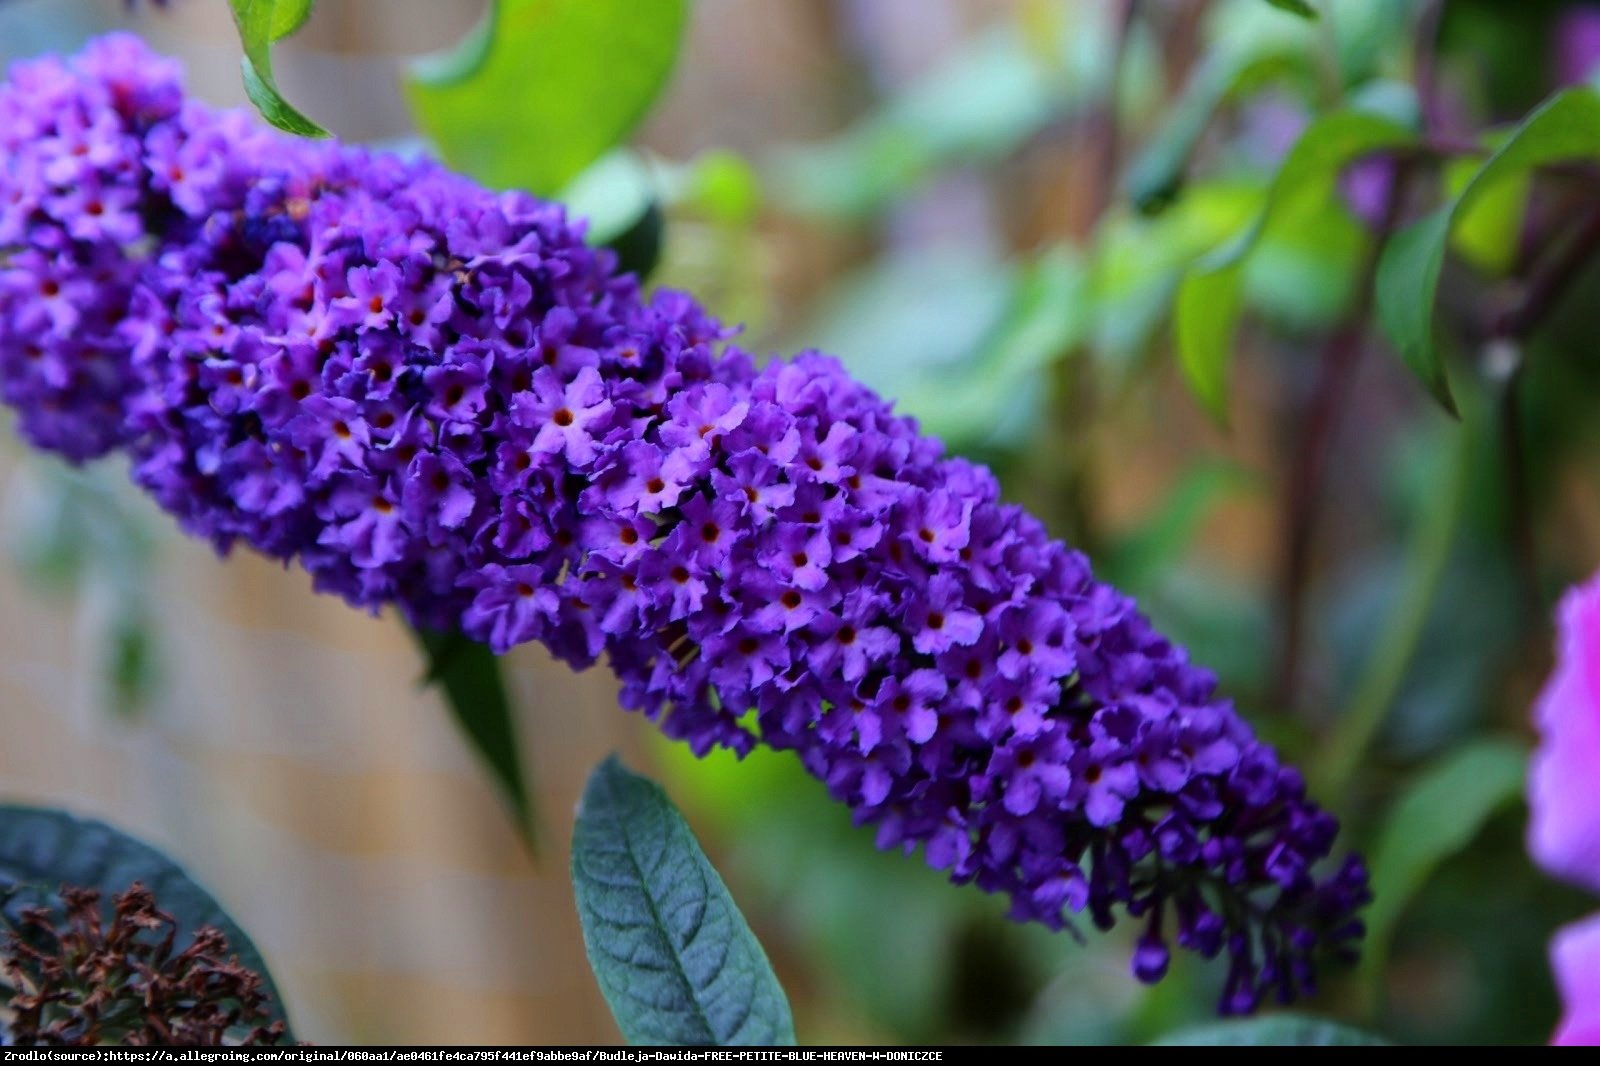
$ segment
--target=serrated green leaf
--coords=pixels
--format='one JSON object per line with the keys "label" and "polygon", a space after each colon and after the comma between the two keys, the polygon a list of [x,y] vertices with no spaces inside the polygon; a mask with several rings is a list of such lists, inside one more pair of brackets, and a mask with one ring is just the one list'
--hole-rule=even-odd
{"label": "serrated green leaf", "polygon": [[1501,183],[1524,176],[1537,167],[1559,162],[1600,158],[1600,93],[1585,86],[1560,92],[1525,118],[1506,138],[1502,146],[1484,162],[1451,202],[1399,232],[1385,249],[1378,266],[1376,295],[1378,323],[1400,355],[1432,395],[1454,415],[1456,411],[1445,367],[1433,339],[1433,315],[1446,250],[1455,227],[1480,199]]}
{"label": "serrated green leaf", "polygon": [[613,756],[596,768],[584,792],[574,833],[571,868],[586,948],[595,975],[625,1038],[632,1044],[718,1046],[795,1044],[790,1007],[763,950],[680,814],[657,785],[630,772]]}
{"label": "serrated green leaf", "polygon": [[241,65],[246,94],[262,116],[273,125],[288,132],[307,137],[326,137],[327,132],[284,99],[275,82],[271,57],[271,45],[299,29],[309,17],[314,0],[229,0],[244,52]]}
{"label": "serrated green leaf", "polygon": [[1265,0],[1272,6],[1279,9],[1304,18],[1314,20],[1319,18],[1320,14],[1316,7],[1307,0]]}
{"label": "serrated green leaf", "polygon": [[1153,1042],[1153,1046],[1388,1046],[1391,1041],[1341,1024],[1305,1016],[1283,1014],[1253,1019],[1218,1023],[1180,1031]]}
{"label": "serrated green leaf", "polygon": [[666,83],[676,60],[688,11],[687,0],[654,0],[646,5],[629,0],[495,0],[485,49],[479,42],[483,29],[445,60],[431,59],[413,67],[406,88],[418,126],[433,139],[445,161],[494,187],[524,189],[539,195],[552,195],[631,133]]}
{"label": "serrated green leaf", "polygon": [[537,850],[537,816],[522,765],[516,723],[498,659],[486,646],[457,633],[447,633],[410,627],[428,660],[423,684],[438,684],[451,715],[491,774],[530,849]]}
{"label": "serrated green leaf", "polygon": [[1329,196],[1343,167],[1362,156],[1408,144],[1416,138],[1410,127],[1383,115],[1362,111],[1342,111],[1322,117],[1306,128],[1272,180],[1263,209],[1252,224],[1232,241],[1199,260],[1180,283],[1175,314],[1178,357],[1186,380],[1208,411],[1221,423],[1226,423],[1228,385],[1238,316],[1241,306],[1242,264],[1268,227]]}
{"label": "serrated green leaf", "polygon": [[180,948],[202,926],[214,926],[227,938],[229,952],[237,957],[241,965],[259,975],[270,999],[266,1008],[272,1019],[287,1021],[284,1004],[257,947],[219,904],[178,865],[155,849],[101,822],[78,818],[59,810],[0,804],[0,886],[17,889],[5,905],[5,916],[15,922],[22,907],[41,906],[59,907],[58,891],[63,885],[90,888],[101,892],[103,905],[138,881],[153,893],[158,907],[177,921]]}
{"label": "serrated green leaf", "polygon": [[1364,914],[1367,929],[1361,968],[1369,982],[1380,980],[1394,932],[1409,903],[1440,864],[1469,845],[1492,815],[1522,795],[1529,752],[1524,745],[1510,740],[1490,739],[1471,742],[1435,760],[1414,779],[1391,811],[1371,858],[1373,901]]}

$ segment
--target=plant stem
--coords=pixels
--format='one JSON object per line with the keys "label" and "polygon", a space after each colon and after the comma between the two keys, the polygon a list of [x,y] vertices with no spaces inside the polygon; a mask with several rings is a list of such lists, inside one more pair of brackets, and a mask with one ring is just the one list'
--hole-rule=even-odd
{"label": "plant stem", "polygon": [[1096,203],[1091,226],[1099,223],[1115,199],[1121,167],[1122,143],[1119,103],[1120,90],[1125,68],[1125,57],[1132,28],[1139,15],[1140,0],[1120,0],[1110,41],[1111,61],[1102,103],[1097,110],[1101,138],[1100,145]]}
{"label": "plant stem", "polygon": [[[1325,343],[1313,392],[1298,421],[1303,425],[1291,462],[1284,517],[1285,546],[1278,587],[1279,613],[1282,642],[1270,693],[1273,704],[1283,710],[1292,709],[1297,696],[1315,531],[1328,455],[1364,346],[1378,259],[1397,223],[1415,160],[1403,154],[1392,155],[1395,169],[1379,226],[1357,276],[1355,303]],[[1424,142],[1431,144],[1440,110],[1436,97],[1436,47],[1444,0],[1428,0],[1420,13],[1413,70],[1417,96],[1421,100]]]}
{"label": "plant stem", "polygon": [[1331,444],[1364,348],[1378,256],[1395,226],[1409,177],[1409,166],[1399,162],[1387,198],[1384,215],[1357,275],[1355,302],[1324,344],[1313,392],[1297,420],[1303,427],[1292,455],[1283,521],[1285,548],[1279,578],[1279,612],[1283,637],[1272,693],[1274,705],[1282,709],[1292,708],[1296,696],[1315,532]]}
{"label": "plant stem", "polygon": [[1574,234],[1525,281],[1520,298],[1492,321],[1484,351],[1490,375],[1500,380],[1499,411],[1500,440],[1507,487],[1508,534],[1516,566],[1523,609],[1529,619],[1537,618],[1541,609],[1538,555],[1533,523],[1533,501],[1527,477],[1526,430],[1522,413],[1521,384],[1525,376],[1527,360],[1523,342],[1548,316],[1588,266],[1600,244],[1600,207],[1593,208]]}
{"label": "plant stem", "polygon": [[1314,784],[1328,803],[1337,803],[1394,701],[1424,631],[1453,544],[1465,494],[1469,465],[1470,446],[1468,432],[1457,424],[1444,430],[1457,436],[1446,479],[1419,520],[1408,557],[1404,581],[1394,609],[1376,639],[1373,652],[1357,682],[1349,704],[1336,723],[1313,773]]}

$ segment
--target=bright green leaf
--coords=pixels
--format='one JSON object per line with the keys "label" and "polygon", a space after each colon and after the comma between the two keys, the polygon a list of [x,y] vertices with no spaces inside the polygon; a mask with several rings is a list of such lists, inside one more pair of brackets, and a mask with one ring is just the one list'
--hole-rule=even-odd
{"label": "bright green leaf", "polygon": [[[1491,275],[1505,275],[1515,266],[1521,246],[1521,237],[1532,185],[1532,172],[1526,172],[1508,178],[1483,191],[1455,222],[1450,241],[1451,250],[1477,269]],[[1452,198],[1459,195],[1477,171],[1481,161],[1469,158],[1452,160],[1445,170],[1446,189]]]}
{"label": "bright green leaf", "polygon": [[24,906],[59,906],[58,892],[62,886],[91,888],[101,893],[103,905],[138,881],[153,893],[158,907],[176,920],[180,949],[201,926],[214,926],[226,936],[229,952],[246,968],[260,975],[270,1001],[266,1008],[273,1019],[287,1021],[283,1001],[256,946],[220,905],[179,866],[147,845],[101,822],[78,818],[58,810],[6,805],[0,807],[0,888],[16,891],[5,903],[5,916],[14,922]]}
{"label": "bright green leaf", "polygon": [[1224,1022],[1183,1030],[1154,1042],[1158,1046],[1386,1046],[1391,1043],[1380,1037],[1330,1021],[1290,1014],[1282,1014],[1252,1019]]}
{"label": "bright green leaf", "polygon": [[1276,223],[1328,198],[1343,167],[1357,158],[1410,143],[1416,136],[1410,128],[1386,116],[1362,111],[1343,111],[1324,116],[1307,127],[1272,180],[1264,207],[1252,225],[1232,241],[1198,261],[1181,283],[1176,306],[1177,347],[1180,365],[1193,391],[1212,415],[1226,423],[1228,386],[1241,299],[1242,264],[1264,232]]}
{"label": "bright green leaf", "polygon": [[524,189],[539,195],[552,195],[631,133],[666,83],[677,56],[687,15],[687,0],[654,0],[644,5],[631,0],[495,0],[490,30],[481,29],[446,59],[433,59],[414,66],[406,86],[418,126],[433,139],[445,161],[494,187]]}
{"label": "bright green leaf", "polygon": [[[310,17],[314,4],[314,0],[279,0],[269,5],[272,9],[270,25],[270,41],[276,41],[286,38],[299,30]],[[250,6],[260,6],[258,3]],[[236,8],[240,5],[235,3]]]}
{"label": "bright green leaf", "polygon": [[413,627],[412,632],[428,658],[424,684],[438,684],[448,709],[472,747],[486,765],[512,811],[516,824],[531,849],[537,848],[537,818],[522,765],[516,724],[499,661],[486,646],[457,633],[446,633]]}
{"label": "bright green leaf", "polygon": [[288,132],[310,137],[325,137],[328,133],[284,99],[275,82],[271,58],[271,44],[299,29],[310,15],[313,0],[229,0],[243,49],[242,72],[246,93],[261,115],[274,125]]}
{"label": "bright green leaf", "polygon": [[700,155],[689,165],[683,199],[719,223],[728,226],[746,226],[752,221],[761,203],[760,181],[753,169],[740,155],[724,150],[713,150]]}
{"label": "bright green leaf", "polygon": [[1361,966],[1369,981],[1377,981],[1383,972],[1392,936],[1409,903],[1439,865],[1471,843],[1492,815],[1522,795],[1529,751],[1522,744],[1507,740],[1491,739],[1472,742],[1437,759],[1420,773],[1393,807],[1371,858],[1373,901],[1364,914],[1367,929]]}
{"label": "bright green leaf", "polygon": [[1258,213],[1263,192],[1259,184],[1237,181],[1196,183],[1174,207],[1153,217],[1114,211],[1097,232],[1093,254],[1090,289],[1093,339],[1089,346],[1097,358],[1124,376],[1137,365],[1137,356],[1147,350],[1158,329],[1166,323],[1173,310],[1174,295],[1182,277],[1197,258],[1238,232]]}
{"label": "bright green leaf", "polygon": [[1180,284],[1175,311],[1177,350],[1180,366],[1187,381],[1201,403],[1219,424],[1226,425],[1228,421],[1228,391],[1237,319],[1240,313],[1242,272],[1240,263],[1233,263],[1219,269],[1191,274]]}
{"label": "bright green leaf", "polygon": [[579,808],[572,848],[572,872],[584,939],[592,968],[625,1038],[632,1044],[718,1046],[795,1044],[790,1007],[762,948],[680,814],[657,785],[626,770],[614,756],[595,768]]}
{"label": "bright green leaf", "polygon": [[1404,361],[1445,408],[1455,414],[1455,406],[1444,365],[1433,339],[1433,315],[1446,249],[1457,222],[1467,218],[1474,205],[1504,182],[1516,180],[1538,167],[1562,161],[1600,158],[1600,94],[1588,86],[1565,90],[1532,112],[1507,136],[1503,145],[1482,165],[1450,203],[1401,231],[1390,241],[1378,264],[1376,293],[1378,322]]}

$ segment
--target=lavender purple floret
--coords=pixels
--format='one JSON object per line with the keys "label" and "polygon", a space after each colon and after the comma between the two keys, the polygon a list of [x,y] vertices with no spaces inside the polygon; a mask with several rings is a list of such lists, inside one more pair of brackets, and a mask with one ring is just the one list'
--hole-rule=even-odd
{"label": "lavender purple floret", "polygon": [[1167,971],[1170,943],[1231,961],[1220,1006],[1233,1013],[1310,990],[1318,951],[1348,957],[1358,936],[1367,875],[1355,856],[1323,872],[1338,826],[1215,691],[1215,681],[1023,509],[1004,503],[989,470],[954,457],[827,357],[811,352],[759,366],[691,297],[662,290],[648,296],[553,203],[483,189],[433,163],[285,136],[184,98],[178,71],[128,36],[111,36],[72,59],[19,63],[0,96],[0,389],[29,441],[75,462],[125,452],[135,479],[192,534],[301,563],[319,588],[372,611],[394,603],[414,625],[459,630],[500,652],[535,641],[580,670],[603,658],[621,681],[621,701],[694,749],[788,748],[889,847],[917,848],[954,881],[1009,895],[1013,917],[1061,928],[1075,911],[1108,928],[1118,907],[1144,923],[1132,968],[1146,982]]}

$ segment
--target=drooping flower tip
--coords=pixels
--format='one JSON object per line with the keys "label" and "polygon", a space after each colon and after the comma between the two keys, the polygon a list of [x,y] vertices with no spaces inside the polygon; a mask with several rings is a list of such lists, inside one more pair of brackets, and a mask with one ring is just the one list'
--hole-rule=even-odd
{"label": "drooping flower tip", "polygon": [[[1014,917],[1060,928],[1077,911],[1108,927],[1121,910],[1147,922],[1134,970],[1148,981],[1165,972],[1167,943],[1232,959],[1226,1005],[1238,1008],[1310,989],[1314,954],[1352,944],[1367,886],[1359,862],[1322,876],[1338,826],[1215,691],[1215,682],[1025,510],[1005,503],[989,470],[953,457],[825,355],[756,364],[692,298],[664,291],[647,297],[552,204],[484,190],[437,167],[327,142],[296,141],[181,98],[174,73],[126,38],[103,41],[77,60],[25,64],[0,94],[0,362],[0,392],[33,442],[79,461],[118,448],[131,456],[134,478],[192,533],[301,563],[321,589],[373,610],[394,603],[415,623],[461,630],[501,651],[535,640],[580,669],[603,659],[620,680],[622,702],[702,753],[714,746],[788,748],[889,847],[919,848],[954,880],[1010,896]],[[84,219],[87,188],[103,211]]]}

